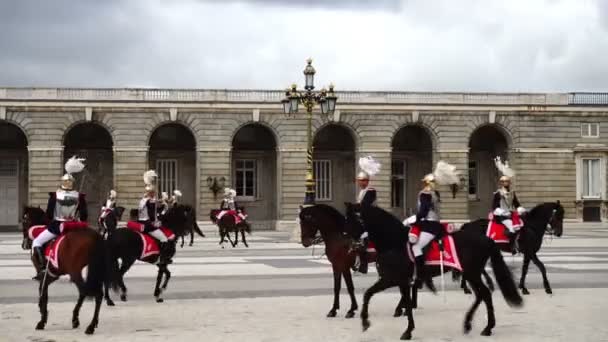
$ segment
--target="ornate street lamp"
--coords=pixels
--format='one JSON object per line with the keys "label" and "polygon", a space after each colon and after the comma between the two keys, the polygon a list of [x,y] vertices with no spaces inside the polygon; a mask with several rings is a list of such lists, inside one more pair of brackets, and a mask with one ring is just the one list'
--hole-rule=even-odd
{"label": "ornate street lamp", "polygon": [[314,76],[316,72],[312,64],[312,59],[307,59],[307,65],[304,70],[305,80],[305,84],[304,91],[297,91],[297,87],[294,83],[290,89],[286,89],[285,97],[282,101],[284,113],[289,116],[294,116],[298,111],[298,105],[301,104],[306,108],[307,114],[307,155],[306,188],[304,205],[313,205],[315,202],[315,182],[313,174],[313,157],[312,134],[312,114],[315,104],[320,105],[322,115],[332,115],[335,110],[337,98],[334,92],[334,88],[333,84],[329,86],[329,91],[324,88],[320,91],[314,92]]}

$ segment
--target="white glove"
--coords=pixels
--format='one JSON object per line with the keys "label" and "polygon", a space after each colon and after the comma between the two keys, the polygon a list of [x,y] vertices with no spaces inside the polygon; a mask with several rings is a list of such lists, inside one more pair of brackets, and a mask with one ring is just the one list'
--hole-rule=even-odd
{"label": "white glove", "polygon": [[416,244],[418,240],[418,236],[412,233],[409,233],[408,235],[410,244]]}
{"label": "white glove", "polygon": [[517,211],[520,216],[526,213],[526,209],[520,206],[520,207],[517,208]]}
{"label": "white glove", "polygon": [[409,226],[413,225],[416,221],[416,215],[412,215],[404,220],[403,223],[405,226]]}
{"label": "white glove", "polygon": [[501,216],[510,217],[511,215],[511,213],[499,207],[495,209],[493,213],[496,216]]}
{"label": "white glove", "polygon": [[156,220],[153,224],[154,227],[159,228],[161,227],[161,222],[157,220],[157,222]]}

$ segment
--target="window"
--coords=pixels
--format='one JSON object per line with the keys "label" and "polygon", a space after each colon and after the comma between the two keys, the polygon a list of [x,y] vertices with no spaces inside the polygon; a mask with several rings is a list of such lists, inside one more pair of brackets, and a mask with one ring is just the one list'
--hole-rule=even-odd
{"label": "window", "polygon": [[581,126],[581,136],[584,138],[598,138],[599,136],[599,123],[582,123]]}
{"label": "window", "polygon": [[177,166],[177,160],[173,159],[158,159],[156,162],[156,170],[158,173],[158,189],[159,193],[166,192],[170,196],[177,187],[178,181],[177,177],[178,173]]}
{"label": "window", "polygon": [[393,160],[391,166],[391,207],[398,208],[405,208],[406,176],[406,161],[402,160]]}
{"label": "window", "polygon": [[468,164],[468,195],[469,199],[478,199],[478,174],[477,161],[471,160]]}
{"label": "window", "polygon": [[242,197],[248,197],[253,198],[257,197],[257,164],[256,160],[236,160],[235,163],[235,185],[237,196]]}
{"label": "window", "polygon": [[329,160],[313,160],[313,174],[315,181],[316,200],[331,200],[332,196],[332,185],[331,178],[332,174],[331,161]]}
{"label": "window", "polygon": [[582,167],[583,185],[582,198],[600,198],[601,196],[600,166],[600,158],[590,158],[588,159],[582,159]]}

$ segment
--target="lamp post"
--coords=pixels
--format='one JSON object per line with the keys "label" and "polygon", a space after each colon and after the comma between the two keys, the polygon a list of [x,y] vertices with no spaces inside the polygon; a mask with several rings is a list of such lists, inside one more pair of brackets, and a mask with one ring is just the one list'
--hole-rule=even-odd
{"label": "lamp post", "polygon": [[306,108],[307,116],[307,151],[306,188],[304,205],[313,205],[315,202],[315,182],[313,172],[313,155],[312,132],[312,127],[313,109],[316,104],[320,105],[322,115],[332,115],[335,109],[337,98],[334,92],[334,86],[330,85],[328,90],[324,88],[319,91],[314,91],[314,76],[316,72],[312,64],[312,59],[308,59],[307,64],[303,72],[305,76],[305,84],[304,91],[298,91],[295,83],[286,90],[285,97],[282,101],[284,113],[289,116],[295,115],[298,111],[299,104],[301,104]]}

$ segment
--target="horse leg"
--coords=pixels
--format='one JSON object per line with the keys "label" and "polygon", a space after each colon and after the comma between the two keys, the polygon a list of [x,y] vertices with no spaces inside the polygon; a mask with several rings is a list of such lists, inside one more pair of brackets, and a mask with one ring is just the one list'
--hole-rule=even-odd
{"label": "horse leg", "polygon": [[466,281],[465,277],[462,277],[461,280],[461,289],[463,289],[464,293],[467,294],[471,294],[471,291],[468,286]]}
{"label": "horse leg", "polygon": [[185,239],[184,241],[184,236],[181,236],[181,243],[180,248],[183,248],[184,247]]}
{"label": "horse leg", "polygon": [[168,266],[165,265],[164,267],[165,279],[162,285],[162,289],[163,291],[167,289],[168,283],[171,277],[171,273],[168,269]]}
{"label": "horse leg", "polygon": [[72,326],[74,329],[78,328],[80,324],[79,319],[79,313],[84,300],[86,296],[85,295],[84,281],[79,273],[74,275],[69,275],[72,279],[77,288],[79,293],[79,297],[77,301],[76,305],[73,310],[72,322]]}
{"label": "horse leg", "polygon": [[233,246],[234,247],[239,244],[238,243],[239,230],[236,226],[235,229],[235,240]]}
{"label": "horse leg", "polygon": [[482,271],[482,275],[483,275],[489,289],[492,293],[495,290],[494,283],[492,279],[488,274],[484,268]]}
{"label": "horse leg", "polygon": [[247,248],[249,247],[247,241],[246,242],[245,232],[243,228],[241,231],[242,240],[244,244]]}
{"label": "horse leg", "polygon": [[543,263],[541,262],[536,253],[534,253],[531,258],[533,262],[541,272],[543,279],[543,285],[546,293],[548,294],[552,294],[552,290],[546,273],[546,269]]}
{"label": "horse leg", "polygon": [[528,290],[525,286],[525,279],[527,274],[530,261],[530,257],[528,254],[524,254],[524,258],[522,266],[522,271],[520,280],[519,287],[522,291],[522,294],[526,295],[530,295]]}
{"label": "horse leg", "polygon": [[496,326],[495,318],[495,314],[493,304],[492,294],[488,288],[484,283],[480,281],[480,285],[479,292],[483,300],[486,305],[487,315],[488,319],[486,327],[482,330],[481,335],[484,336],[492,336],[492,329]]}
{"label": "horse leg", "polygon": [[124,276],[126,273],[134,263],[136,259],[123,259],[119,271],[119,277],[118,281],[121,292],[120,297],[121,301],[126,302],[127,300],[127,290],[126,286],[124,282]]}
{"label": "horse leg", "polygon": [[402,294],[398,303],[397,307],[396,307],[394,312],[393,317],[400,317],[406,312],[404,311],[405,305],[405,298],[403,294]]}
{"label": "horse leg", "polygon": [[96,295],[95,300],[95,306],[94,315],[92,320],[89,325],[85,331],[85,334],[90,335],[94,333],[95,329],[98,325],[99,318],[99,314],[103,298],[102,294],[100,293]]}
{"label": "horse leg", "polygon": [[361,313],[362,325],[363,331],[365,331],[371,326],[371,322],[369,320],[369,315],[368,311],[369,303],[373,295],[386,289],[392,286],[390,282],[384,278],[380,278],[378,281],[369,288],[366,291],[363,298],[363,304]]}
{"label": "horse leg", "polygon": [[337,311],[339,308],[339,299],[341,287],[341,283],[342,273],[336,267],[332,265],[334,281],[334,300],[333,305],[330,311],[328,312],[327,317],[336,317]]}
{"label": "horse leg", "polygon": [[402,298],[400,304],[402,300],[404,305],[405,310],[405,314],[408,319],[408,323],[406,331],[402,335],[400,339],[403,340],[410,340],[412,337],[412,331],[414,330],[415,326],[413,315],[412,301],[410,297],[410,292],[409,279],[404,284],[399,286]]}
{"label": "horse leg", "polygon": [[411,297],[412,301],[412,307],[413,309],[417,309],[418,307],[418,301],[417,303],[418,295],[418,290],[419,288],[417,280],[414,284],[413,282],[411,289],[412,293]]}
{"label": "horse leg", "polygon": [[351,301],[351,306],[345,317],[348,318],[353,318],[355,314],[355,312],[358,308],[358,306],[354,290],[354,285],[353,283],[351,271],[350,271],[347,266],[344,272],[343,270],[343,275],[346,285]]}
{"label": "horse leg", "polygon": [[36,330],[42,330],[44,329],[48,319],[48,308],[47,310],[48,302],[48,287],[52,281],[47,278],[40,281],[39,290],[40,294],[39,301],[39,307],[41,315],[40,321],[36,324]]}
{"label": "horse leg", "polygon": [[193,246],[194,234],[194,229],[191,228],[190,233],[190,241],[189,246]]}
{"label": "horse leg", "polygon": [[472,328],[472,324],[471,322],[476,311],[482,300],[481,298],[480,291],[481,286],[483,286],[480,275],[471,276],[470,274],[465,274],[465,276],[469,282],[475,295],[475,299],[473,304],[465,316],[464,327],[464,333],[468,334]]}
{"label": "horse leg", "polygon": [[158,265],[158,269],[157,278],[155,286],[154,295],[155,298],[157,303],[161,303],[165,300],[161,297],[162,292],[160,288],[160,285],[162,278],[164,272],[162,268],[163,267],[162,265]]}
{"label": "horse leg", "polygon": [[104,281],[104,299],[106,300],[106,304],[109,306],[115,306],[115,304],[113,300],[111,298],[109,294],[109,283],[108,281]]}

